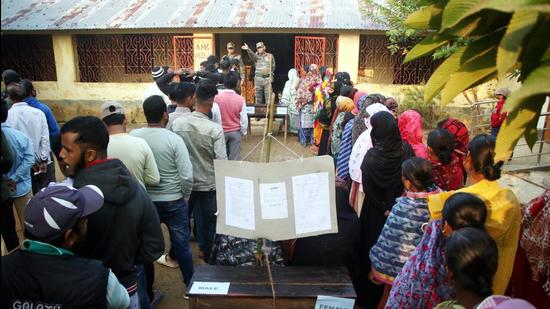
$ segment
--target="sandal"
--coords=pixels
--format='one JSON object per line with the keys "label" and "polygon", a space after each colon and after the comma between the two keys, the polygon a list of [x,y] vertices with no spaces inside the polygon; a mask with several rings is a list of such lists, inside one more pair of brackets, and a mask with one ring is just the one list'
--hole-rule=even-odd
{"label": "sandal", "polygon": [[162,255],[155,261],[160,264],[171,268],[175,268],[179,267],[179,264],[175,261],[169,261],[168,258],[168,253],[166,253]]}

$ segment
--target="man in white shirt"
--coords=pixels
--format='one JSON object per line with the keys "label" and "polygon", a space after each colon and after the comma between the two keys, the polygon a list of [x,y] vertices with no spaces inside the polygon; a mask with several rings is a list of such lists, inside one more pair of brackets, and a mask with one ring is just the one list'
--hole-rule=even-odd
{"label": "man in white shirt", "polygon": [[11,83],[6,90],[11,101],[14,102],[8,113],[6,124],[12,128],[21,131],[31,140],[35,157],[35,164],[31,170],[32,188],[34,194],[49,184],[49,178],[47,174],[48,164],[53,164],[50,157],[50,145],[48,125],[44,113],[40,110],[32,107],[23,101],[26,95],[25,91],[20,83]]}
{"label": "man in white shirt", "polygon": [[118,102],[112,101],[108,101],[101,106],[100,117],[107,127],[110,135],[107,151],[109,157],[117,158],[121,160],[128,169],[135,177],[142,186],[159,184],[160,176],[156,162],[151,149],[145,140],[128,134],[126,128],[127,122],[122,105]]}

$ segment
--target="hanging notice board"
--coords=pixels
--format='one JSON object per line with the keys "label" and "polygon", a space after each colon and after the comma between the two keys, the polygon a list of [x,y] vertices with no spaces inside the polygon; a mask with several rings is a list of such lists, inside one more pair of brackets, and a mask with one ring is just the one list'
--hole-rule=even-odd
{"label": "hanging notice board", "polygon": [[252,239],[265,238],[275,241],[305,237],[338,232],[336,216],[334,163],[330,156],[319,156],[304,159],[270,163],[260,163],[240,161],[214,160],[215,168],[218,212],[217,223],[217,233]]}

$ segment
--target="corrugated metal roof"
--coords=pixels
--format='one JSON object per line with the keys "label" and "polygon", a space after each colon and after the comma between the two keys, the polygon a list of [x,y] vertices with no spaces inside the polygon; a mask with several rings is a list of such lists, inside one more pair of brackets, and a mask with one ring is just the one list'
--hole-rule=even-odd
{"label": "corrugated metal roof", "polygon": [[360,13],[358,0],[157,0],[1,0],[1,30],[67,30],[90,29],[138,29],[161,28],[277,28],[300,29],[341,29],[384,30],[381,26],[376,24],[369,18]]}

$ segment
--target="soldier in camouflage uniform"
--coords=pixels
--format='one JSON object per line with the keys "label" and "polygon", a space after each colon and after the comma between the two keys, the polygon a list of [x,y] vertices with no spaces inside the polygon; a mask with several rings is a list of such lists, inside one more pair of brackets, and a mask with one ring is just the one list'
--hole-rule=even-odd
{"label": "soldier in camouflage uniform", "polygon": [[256,104],[267,104],[272,90],[271,84],[273,80],[273,74],[275,70],[275,60],[273,55],[265,51],[266,49],[263,42],[258,42],[256,45],[257,52],[255,54],[251,51],[246,43],[242,46],[242,50],[246,50],[249,56],[255,64],[255,75],[254,79],[255,97]]}
{"label": "soldier in camouflage uniform", "polygon": [[234,59],[238,61],[239,65],[238,73],[240,74],[241,81],[242,80],[244,80],[244,65],[242,61],[241,55],[235,53],[235,44],[232,42],[228,42],[227,45],[227,51],[228,53],[222,57],[222,61],[227,59],[231,64]]}

